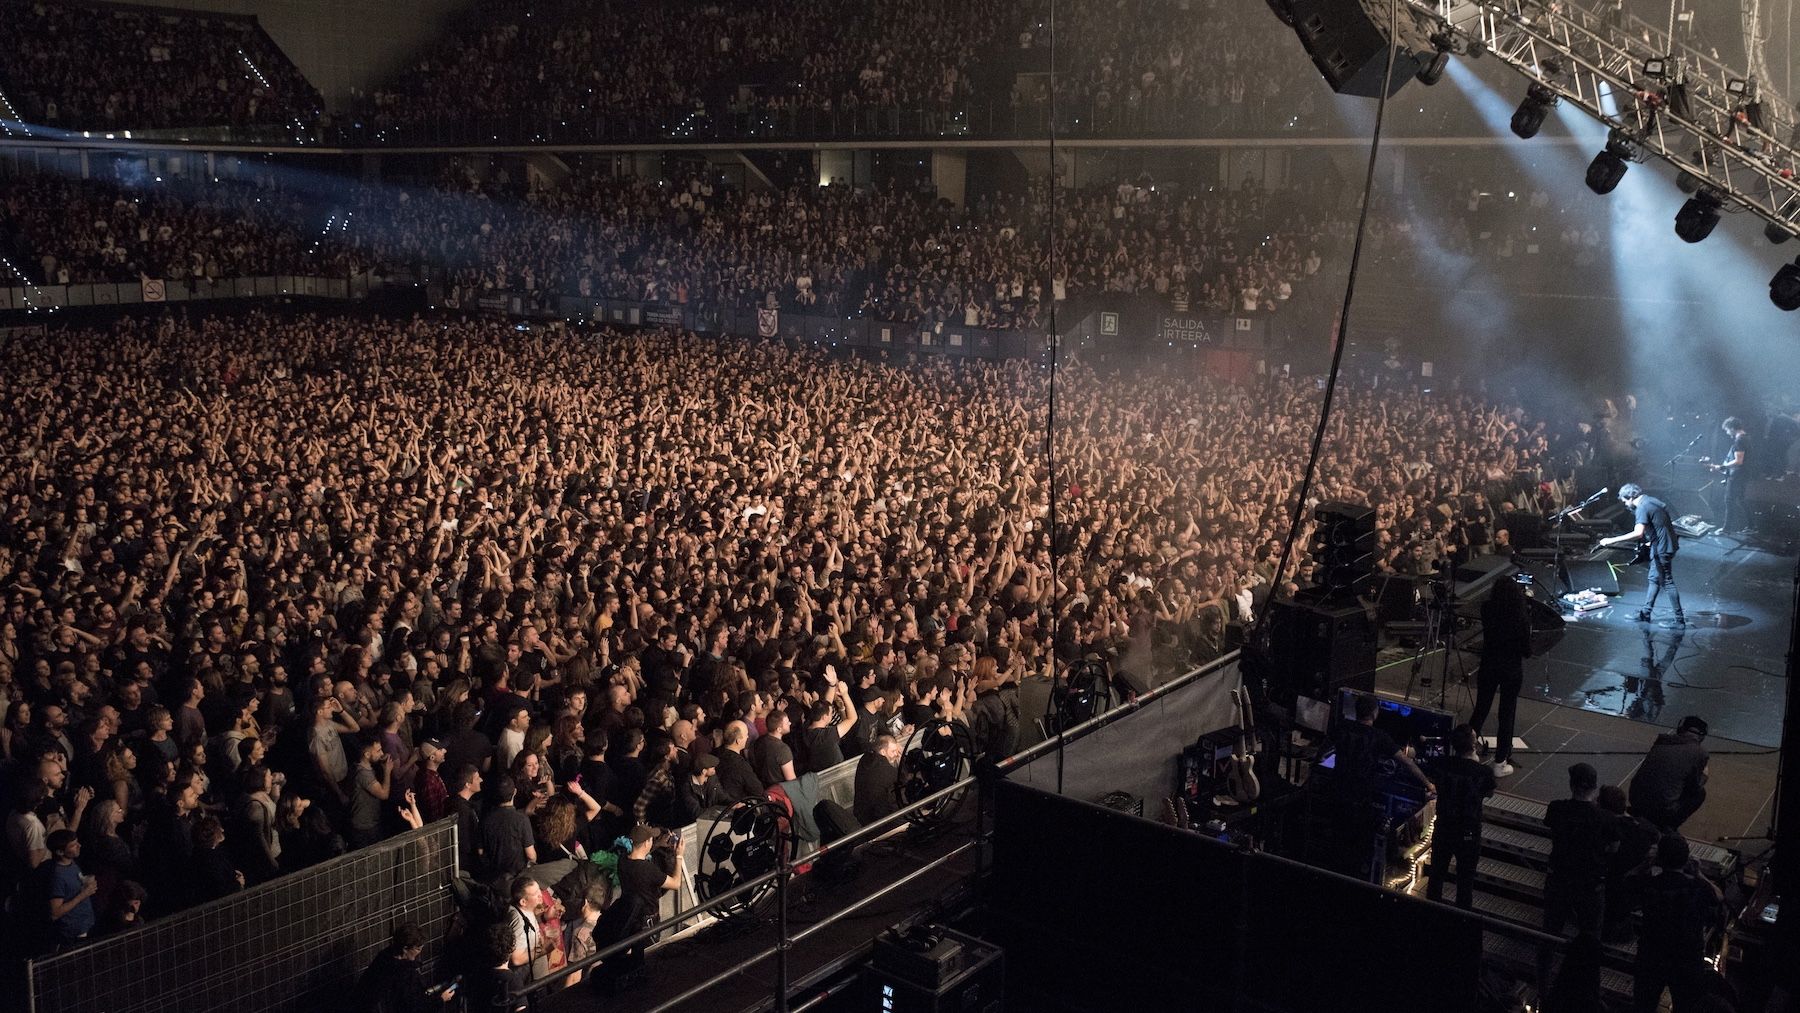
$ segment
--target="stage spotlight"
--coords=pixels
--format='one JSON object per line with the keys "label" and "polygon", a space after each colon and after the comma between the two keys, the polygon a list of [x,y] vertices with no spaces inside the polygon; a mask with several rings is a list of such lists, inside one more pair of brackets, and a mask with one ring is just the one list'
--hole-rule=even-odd
{"label": "stage spotlight", "polygon": [[1773,222],[1765,223],[1764,232],[1765,237],[1772,245],[1779,245],[1789,241],[1790,233],[1779,225]]}
{"label": "stage spotlight", "polygon": [[1800,308],[1800,261],[1795,264],[1786,264],[1780,268],[1770,282],[1770,298],[1775,306],[1784,311],[1791,312]]}
{"label": "stage spotlight", "polygon": [[1609,148],[1598,153],[1588,167],[1586,174],[1586,184],[1591,191],[1600,195],[1606,195],[1613,191],[1626,174],[1627,168],[1626,162]]}
{"label": "stage spotlight", "polygon": [[1515,112],[1511,120],[1511,130],[1521,139],[1530,139],[1539,132],[1551,106],[1556,105],[1557,97],[1555,92],[1541,83],[1534,83],[1529,86],[1527,96]]}
{"label": "stage spotlight", "polygon": [[1428,38],[1435,52],[1427,60],[1422,52],[1417,55],[1426,61],[1415,74],[1416,79],[1426,86],[1434,85],[1440,81],[1447,68],[1450,56],[1457,51],[1458,42],[1448,29],[1444,28],[1430,34]]}
{"label": "stage spotlight", "polygon": [[1450,55],[1447,51],[1439,50],[1430,59],[1415,75],[1416,79],[1426,86],[1432,86],[1439,82],[1446,71]]}
{"label": "stage spotlight", "polygon": [[1723,201],[1715,192],[1702,189],[1687,201],[1677,213],[1675,221],[1675,232],[1686,243],[1699,243],[1708,237],[1718,222]]}
{"label": "stage spotlight", "polygon": [[1636,146],[1632,139],[1615,128],[1610,131],[1606,148],[1595,156],[1586,173],[1586,184],[1595,194],[1606,195],[1613,191],[1627,172],[1627,163],[1636,159],[1638,155]]}
{"label": "stage spotlight", "polygon": [[1729,94],[1738,95],[1744,95],[1748,93],[1749,89],[1749,83],[1747,79],[1737,78],[1729,78],[1726,85],[1726,90]]}
{"label": "stage spotlight", "polygon": [[[1677,187],[1682,193],[1692,194],[1699,190],[1705,183],[1705,179],[1684,169],[1678,171],[1675,181]],[[1696,164],[1704,164],[1704,152],[1697,150],[1692,152],[1687,156],[1689,161]]]}
{"label": "stage spotlight", "polygon": [[1666,75],[1667,59],[1654,57],[1644,60],[1642,67],[1643,73],[1650,77],[1660,78]]}

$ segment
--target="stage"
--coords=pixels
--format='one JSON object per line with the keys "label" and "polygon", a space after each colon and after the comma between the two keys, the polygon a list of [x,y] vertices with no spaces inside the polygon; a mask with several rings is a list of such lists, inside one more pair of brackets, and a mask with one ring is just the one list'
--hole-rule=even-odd
{"label": "stage", "polygon": [[[1515,773],[1500,784],[1504,790],[1543,800],[1566,797],[1566,766],[1583,760],[1597,767],[1603,784],[1626,784],[1654,737],[1691,713],[1709,722],[1708,748],[1713,757],[1709,799],[1688,830],[1700,839],[1762,833],[1769,823],[1786,688],[1785,665],[1793,600],[1794,556],[1729,537],[1684,538],[1673,569],[1688,620],[1686,629],[1672,627],[1666,601],[1659,603],[1656,623],[1636,623],[1647,581],[1647,566],[1617,568],[1621,592],[1610,607],[1566,618],[1566,633],[1548,653],[1527,659],[1515,736],[1526,744],[1514,756]],[[1382,652],[1377,687],[1385,694],[1410,699],[1467,717],[1472,708],[1478,655],[1466,650],[1450,663],[1448,686],[1438,680],[1445,663],[1439,655],[1421,666],[1429,687],[1412,680],[1414,652],[1391,646]],[[1550,564],[1537,564],[1538,598],[1550,584]],[[1458,643],[1478,643],[1477,628],[1460,633]],[[1464,616],[1479,616],[1477,605],[1464,605]],[[1496,720],[1491,714],[1483,732],[1494,734]]]}

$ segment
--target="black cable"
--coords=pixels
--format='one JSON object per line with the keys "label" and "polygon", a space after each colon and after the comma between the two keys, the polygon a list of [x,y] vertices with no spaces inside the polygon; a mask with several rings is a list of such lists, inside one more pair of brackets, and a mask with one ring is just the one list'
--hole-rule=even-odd
{"label": "black cable", "polygon": [[[1060,617],[1056,602],[1059,567],[1057,531],[1057,474],[1054,442],[1056,393],[1060,334],[1058,327],[1058,301],[1055,290],[1055,276],[1058,259],[1057,169],[1056,154],[1057,114],[1056,91],[1056,2],[1052,1],[1049,12],[1051,42],[1049,56],[1049,79],[1050,83],[1048,136],[1049,144],[1049,263],[1052,273],[1051,305],[1049,309],[1049,381],[1047,398],[1046,438],[1047,504],[1046,529],[1048,533],[1051,568],[1051,613],[1048,625],[1051,649],[1047,652],[1051,685],[1050,706],[1054,707],[1058,675],[1057,653]],[[1059,727],[1056,757],[1056,794],[1062,794],[1064,782],[1064,751],[1066,744],[1066,730]]]}
{"label": "black cable", "polygon": [[[1319,420],[1313,436],[1307,466],[1290,514],[1290,526],[1271,581],[1270,596],[1271,603],[1279,596],[1287,565],[1302,522],[1306,501],[1316,474],[1323,439],[1327,430],[1344,351],[1348,344],[1348,323],[1372,199],[1383,122],[1398,51],[1399,1],[1390,5],[1390,25],[1388,55],[1373,128],[1362,203],[1346,280],[1345,291],[1337,321],[1337,335],[1324,391]],[[1266,607],[1256,623],[1255,638],[1264,636],[1272,609]]]}

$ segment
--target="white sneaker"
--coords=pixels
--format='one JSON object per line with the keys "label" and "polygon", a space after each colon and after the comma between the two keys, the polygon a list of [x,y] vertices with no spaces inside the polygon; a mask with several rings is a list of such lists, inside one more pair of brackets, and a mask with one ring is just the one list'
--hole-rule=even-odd
{"label": "white sneaker", "polygon": [[1492,764],[1493,772],[1496,778],[1503,778],[1511,775],[1514,771],[1514,767],[1509,762],[1499,761]]}

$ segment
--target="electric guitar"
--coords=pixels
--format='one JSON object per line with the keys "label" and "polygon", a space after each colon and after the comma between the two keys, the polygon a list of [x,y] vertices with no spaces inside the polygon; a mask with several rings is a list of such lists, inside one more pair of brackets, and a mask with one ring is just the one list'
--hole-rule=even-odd
{"label": "electric guitar", "polygon": [[1651,541],[1648,532],[1633,545],[1621,543],[1610,546],[1602,546],[1596,543],[1595,548],[1586,556],[1586,561],[1597,561],[1605,557],[1607,553],[1631,550],[1634,555],[1621,566],[1633,566],[1649,562]]}
{"label": "electric guitar", "polygon": [[1700,457],[1697,462],[1706,466],[1710,471],[1720,474],[1727,479],[1734,478],[1743,464],[1733,464],[1723,461],[1718,461],[1709,457]]}
{"label": "electric guitar", "polygon": [[1178,795],[1165,797],[1164,804],[1163,822],[1168,825],[1185,830],[1190,828],[1190,822],[1185,799]]}

